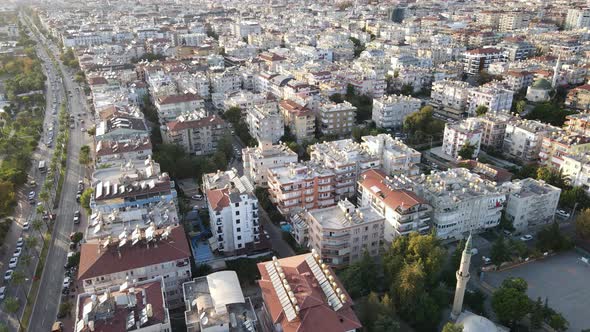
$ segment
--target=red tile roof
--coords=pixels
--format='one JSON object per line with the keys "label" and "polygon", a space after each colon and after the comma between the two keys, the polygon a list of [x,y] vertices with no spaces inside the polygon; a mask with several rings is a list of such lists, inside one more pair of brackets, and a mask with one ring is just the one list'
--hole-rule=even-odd
{"label": "red tile roof", "polygon": [[185,93],[187,94],[181,94],[171,95],[160,97],[158,98],[158,102],[160,105],[169,104],[181,103],[193,101],[201,100],[202,98],[195,94],[189,93]]}
{"label": "red tile roof", "polygon": [[[79,281],[86,279],[134,269],[157,264],[191,258],[191,253],[183,227],[180,225],[172,228],[171,232],[166,240],[158,240],[156,248],[153,242],[148,248],[144,240],[133,246],[129,244],[119,248],[117,243],[109,245],[106,249],[101,246],[98,241],[94,241],[82,244],[78,276]],[[160,235],[164,230],[160,230],[155,233]],[[101,249],[99,253],[99,246]]]}
{"label": "red tile roof", "polygon": [[198,120],[180,121],[172,121],[166,124],[168,130],[173,131],[177,131],[205,127],[209,126],[224,125],[226,124],[224,120],[219,117],[215,115],[211,115],[213,116],[208,116]]}
{"label": "red tile roof", "polygon": [[106,78],[102,77],[98,76],[100,77],[91,77],[88,79],[89,83],[89,85],[103,85],[108,84],[108,80],[107,82]]}
{"label": "red tile roof", "polygon": [[376,196],[392,209],[395,209],[401,206],[408,208],[418,204],[426,204],[427,202],[422,198],[418,196],[414,193],[408,190],[401,189],[395,190],[390,188],[384,181],[386,177],[382,171],[378,170],[369,170],[361,174],[361,179],[358,183],[363,187],[374,193],[375,193],[374,189],[379,189],[379,194]]}
{"label": "red tile roof", "polygon": [[352,301],[350,297],[336,275],[332,272],[336,282],[347,300],[338,311],[333,310],[327,301],[326,297],[305,260],[311,254],[304,254],[280,259],[278,261],[295,296],[300,310],[294,320],[288,321],[284,312],[265,266],[267,262],[257,263],[261,276],[259,283],[264,301],[272,320],[273,324],[280,324],[284,332],[310,332],[314,331],[331,332],[342,332],[363,328],[352,308]]}
{"label": "red tile roof", "polygon": [[229,188],[225,188],[221,189],[215,189],[206,191],[207,199],[214,210],[219,211],[226,207],[228,207],[230,202],[229,197]]}
{"label": "red tile roof", "polygon": [[289,112],[298,115],[307,115],[311,113],[312,111],[306,107],[302,106],[291,100],[287,99],[280,101],[279,106],[283,108]]}
{"label": "red tile roof", "polygon": [[500,53],[501,51],[501,50],[494,48],[477,48],[479,49],[475,49],[467,51],[464,53],[471,54],[483,54],[481,55],[489,54],[493,54]]}

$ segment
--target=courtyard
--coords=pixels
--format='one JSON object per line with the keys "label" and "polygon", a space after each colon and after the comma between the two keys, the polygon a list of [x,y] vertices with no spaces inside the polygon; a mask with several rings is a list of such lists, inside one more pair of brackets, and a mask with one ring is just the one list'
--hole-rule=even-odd
{"label": "courtyard", "polygon": [[498,287],[504,279],[512,277],[520,277],[528,281],[528,289],[527,293],[531,299],[535,300],[540,296],[544,302],[547,297],[550,307],[563,314],[570,324],[570,331],[579,331],[590,328],[590,317],[588,309],[590,305],[590,265],[583,263],[580,259],[583,255],[572,251],[501,272],[486,272],[483,280],[494,287]]}

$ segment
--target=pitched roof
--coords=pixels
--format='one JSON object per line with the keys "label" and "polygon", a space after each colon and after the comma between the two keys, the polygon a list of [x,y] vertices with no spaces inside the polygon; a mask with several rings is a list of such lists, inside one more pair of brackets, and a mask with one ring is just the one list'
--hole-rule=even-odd
{"label": "pitched roof", "polygon": [[388,206],[393,209],[395,209],[401,206],[408,208],[418,204],[426,204],[426,201],[411,191],[403,189],[392,189],[384,181],[386,177],[382,171],[372,169],[361,174],[361,179],[359,183],[361,186],[371,191]]}
{"label": "pitched roof", "polygon": [[195,94],[191,93],[187,93],[185,94],[179,94],[164,96],[158,98],[158,102],[160,105],[169,104],[181,103],[193,101],[201,100],[202,98]]}
{"label": "pitched roof", "polygon": [[[82,244],[78,276],[78,280],[82,280],[157,264],[191,258],[191,252],[184,231],[183,226],[179,225],[172,228],[171,232],[166,240],[158,240],[156,248],[153,244],[148,247],[143,240],[133,246],[129,244],[119,248],[117,244],[111,244],[105,249],[98,250],[103,247],[97,241],[89,242]],[[159,230],[155,234],[161,234],[164,230]]]}
{"label": "pitched roof", "polygon": [[285,100],[280,101],[279,106],[283,108],[289,112],[298,115],[307,115],[311,113],[312,111],[308,108],[297,103],[289,99],[285,99]]}
{"label": "pitched roof", "polygon": [[178,131],[188,129],[201,128],[201,127],[221,125],[225,125],[225,121],[216,115],[211,115],[213,116],[208,116],[197,120],[179,121],[172,121],[166,124],[166,125],[170,131]]}
{"label": "pitched roof", "polygon": [[229,197],[229,188],[224,188],[222,189],[216,189],[208,190],[206,193],[208,202],[214,210],[219,211],[226,207],[228,207],[230,202]]}

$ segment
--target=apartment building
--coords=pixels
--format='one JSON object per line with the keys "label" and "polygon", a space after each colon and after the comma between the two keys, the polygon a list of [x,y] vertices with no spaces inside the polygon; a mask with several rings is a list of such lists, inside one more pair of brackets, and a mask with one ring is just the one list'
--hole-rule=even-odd
{"label": "apartment building", "polygon": [[590,153],[579,153],[581,154],[567,155],[563,155],[563,161],[561,165],[561,171],[564,176],[569,180],[570,185],[582,187],[586,192],[588,194],[590,194]]}
{"label": "apartment building", "polygon": [[469,145],[473,147],[474,149],[473,153],[470,159],[474,159],[478,156],[483,132],[478,118],[468,118],[456,123],[446,123],[444,132],[442,150],[443,153],[455,159],[459,159],[459,153],[462,148]]}
{"label": "apartment building", "polygon": [[237,67],[231,67],[231,68],[216,70],[209,73],[209,77],[211,89],[213,93],[222,94],[226,94],[240,91],[242,84],[242,79],[241,74]]}
{"label": "apartment building", "polygon": [[183,113],[192,112],[200,109],[204,109],[204,100],[196,94],[190,93],[180,94],[167,95],[156,98],[155,97],[154,104],[157,110],[159,120],[162,125],[175,120]]}
{"label": "apartment building", "polygon": [[384,128],[401,128],[406,117],[411,114],[418,111],[421,106],[421,100],[413,97],[401,95],[389,95],[377,99],[373,99],[372,119],[375,123],[377,127]]}
{"label": "apartment building", "polygon": [[80,250],[80,262],[77,277],[79,285],[85,293],[93,293],[106,290],[112,287],[118,287],[131,280],[141,282],[160,277],[164,280],[165,299],[168,307],[172,309],[183,306],[181,287],[183,283],[191,279],[191,270],[190,265],[191,253],[184,229],[181,225],[174,226],[158,230],[154,224],[144,230],[135,231],[131,234],[126,233],[118,237],[108,237],[83,243]]}
{"label": "apartment building", "polygon": [[503,50],[504,56],[508,61],[521,61],[526,59],[532,56],[536,53],[536,49],[534,45],[524,40],[513,38],[506,38],[496,46]]}
{"label": "apartment building", "polygon": [[413,232],[417,232],[425,234],[430,231],[431,223],[432,207],[422,198],[418,196],[412,191],[404,189],[395,189],[392,185],[389,177],[379,170],[369,170],[362,173],[358,183],[358,194],[357,201],[359,207],[371,207],[385,218],[384,227],[384,240],[388,243],[393,242],[397,237],[407,235]]}
{"label": "apartment building", "polygon": [[257,282],[261,290],[263,302],[260,321],[262,325],[263,331],[283,331],[287,332],[302,331],[319,331],[340,332],[361,330],[362,326],[352,307],[352,300],[337,276],[328,265],[323,265],[320,255],[314,248],[311,254],[305,254],[279,259],[273,257],[272,261],[258,263],[257,267],[262,278]]}
{"label": "apartment building", "polygon": [[590,136],[590,114],[586,112],[579,113],[573,114],[566,116],[566,121],[564,125],[566,131],[571,134],[579,134],[585,136]]}
{"label": "apartment building", "polygon": [[150,133],[144,119],[130,115],[125,115],[118,112],[116,112],[103,118],[96,123],[95,138],[97,142],[106,140],[113,141],[130,141],[136,139],[145,139],[149,138]]}
{"label": "apartment building", "polygon": [[268,187],[267,173],[269,168],[274,167],[284,166],[298,161],[298,155],[293,151],[284,143],[273,145],[268,142],[262,142],[256,147],[247,147],[242,150],[242,155],[244,175],[247,177],[254,186],[259,186],[264,188]]}
{"label": "apartment building", "polygon": [[187,332],[214,331],[228,331],[234,329],[238,331],[247,331],[249,326],[257,326],[258,319],[250,298],[244,297],[236,271],[220,271],[203,276],[183,284],[183,291],[186,310],[184,314],[187,330]]}
{"label": "apartment building", "polygon": [[490,82],[490,83],[471,89],[469,93],[468,111],[471,115],[475,115],[475,111],[479,105],[487,107],[488,111],[496,111],[511,110],[513,97],[514,92],[505,88],[500,82]]}
{"label": "apartment building", "polygon": [[248,179],[244,176],[239,176],[235,168],[224,172],[220,171],[214,173],[204,174],[202,187],[207,200],[207,205],[215,240],[213,248],[226,254],[241,253],[254,249],[260,241],[260,223],[258,213],[258,200],[254,194],[254,188]]}
{"label": "apartment building", "polygon": [[530,24],[531,16],[527,13],[519,11],[504,13],[500,16],[499,23],[499,32],[509,32],[517,30],[528,28],[529,24]]}
{"label": "apartment building", "polygon": [[144,160],[152,156],[152,144],[148,138],[144,138],[125,142],[111,141],[106,140],[97,142],[95,153],[95,162],[97,167],[101,166],[103,167],[112,164],[116,164],[125,163],[131,160]]}
{"label": "apartment building", "polygon": [[325,101],[320,106],[318,121],[320,125],[320,131],[325,135],[336,135],[338,136],[350,133],[356,122],[356,116],[357,108],[348,102],[346,101],[339,103],[334,103],[329,101]]}
{"label": "apartment building", "polygon": [[563,162],[563,156],[582,153],[590,151],[590,137],[577,134],[573,134],[569,135],[564,133],[560,135],[556,133],[547,137],[543,137],[541,148],[539,155],[539,164],[546,166],[551,167],[557,170],[561,169],[561,166]]}
{"label": "apartment building", "polygon": [[501,212],[506,200],[506,194],[498,188],[494,182],[486,180],[464,168],[456,168],[440,172],[435,172],[429,175],[424,175],[416,179],[414,183],[407,178],[403,180],[406,189],[413,188],[417,195],[424,198],[433,208],[433,227],[435,227],[437,236],[442,239],[454,238],[459,239],[464,237],[471,232],[478,233],[497,226],[500,222]]}
{"label": "apartment building", "polygon": [[315,122],[315,116],[312,110],[305,106],[288,99],[280,101],[279,108],[283,117],[285,125],[289,127],[291,131],[295,136],[299,144],[306,140],[312,140],[315,136],[316,125]]}
{"label": "apartment building", "polygon": [[383,239],[384,223],[384,217],[370,206],[357,208],[347,199],[338,202],[335,206],[307,211],[304,215],[308,227],[309,237],[308,246],[314,249],[319,253],[326,264],[336,268],[345,267],[361,259],[365,251],[372,256],[377,256]]}
{"label": "apartment building", "polygon": [[333,171],[308,162],[309,163],[296,163],[268,169],[268,180],[269,192],[271,200],[283,215],[287,215],[295,210],[302,209],[312,209],[330,206],[335,204],[335,180],[336,176]]}
{"label": "apartment building", "polygon": [[506,111],[494,112],[496,111],[488,111],[487,113],[477,118],[482,131],[481,142],[481,146],[489,149],[498,150],[502,149],[507,124],[515,119],[515,117]]}
{"label": "apartment building", "polygon": [[181,146],[188,154],[203,155],[214,153],[217,149],[217,144],[228,132],[228,125],[224,120],[215,115],[207,116],[202,112],[193,112],[186,114],[180,115],[176,120],[168,122],[160,127],[161,132],[164,143],[169,144],[175,144]]}
{"label": "apartment building", "polygon": [[576,87],[570,90],[566,96],[565,105],[571,108],[583,111],[584,110],[590,109],[590,84],[586,84],[581,86]]}
{"label": "apartment building", "polygon": [[507,199],[505,213],[505,217],[509,219],[518,232],[526,232],[530,226],[535,226],[549,223],[553,221],[561,193],[561,189],[548,184],[543,181],[528,178],[505,183],[501,186],[507,191]]}
{"label": "apartment building", "polygon": [[504,138],[503,149],[503,153],[526,163],[536,161],[539,159],[539,155],[544,137],[548,137],[554,133],[558,133],[562,132],[562,129],[534,120],[515,120],[507,124]]}
{"label": "apartment building", "polygon": [[247,109],[246,122],[251,136],[259,142],[270,142],[274,144],[278,143],[281,138],[284,134],[284,122],[277,103],[268,103],[260,105],[255,105],[252,107]]}
{"label": "apartment building", "polygon": [[475,75],[482,71],[487,70],[490,64],[496,62],[502,62],[504,58],[502,50],[495,48],[477,48],[479,49],[468,50],[463,53],[463,57],[464,71],[471,75]]}
{"label": "apartment building", "polygon": [[565,29],[572,30],[586,28],[590,27],[590,8],[572,8],[568,9],[566,18],[565,23]]}
{"label": "apartment building", "polygon": [[262,33],[262,29],[260,23],[256,21],[244,20],[240,20],[232,24],[231,28],[234,35],[239,38],[244,38],[249,36],[253,34],[257,35]]}
{"label": "apartment building", "polygon": [[470,85],[466,82],[449,80],[445,80],[441,81],[437,81],[432,84],[431,98],[434,103],[443,107],[458,110],[464,110],[467,108],[467,104],[469,100]]}
{"label": "apartment building", "polygon": [[519,91],[527,88],[533,84],[533,80],[534,76],[532,72],[530,72],[523,70],[509,70],[503,74],[503,83],[512,91]]}
{"label": "apartment building", "polygon": [[417,166],[421,159],[421,153],[405,144],[400,140],[388,134],[380,134],[373,136],[365,136],[361,137],[362,142],[361,145],[371,154],[379,158],[381,169],[388,175],[397,175],[401,174],[412,175],[416,175],[420,172]]}
{"label": "apartment building", "polygon": [[339,140],[319,143],[309,146],[310,159],[314,164],[321,165],[322,168],[330,169],[335,175],[334,192],[336,201],[346,197],[350,197],[354,195],[356,191],[356,183],[361,173],[366,170],[372,168],[378,168],[381,164],[380,155],[369,152],[363,145],[355,142],[351,139]]}
{"label": "apartment building", "polygon": [[132,330],[139,332],[171,332],[171,323],[165,295],[165,283],[162,277],[139,282],[126,281],[120,285],[115,285],[99,292],[85,292],[77,295],[75,307],[75,326],[77,332],[99,332]]}

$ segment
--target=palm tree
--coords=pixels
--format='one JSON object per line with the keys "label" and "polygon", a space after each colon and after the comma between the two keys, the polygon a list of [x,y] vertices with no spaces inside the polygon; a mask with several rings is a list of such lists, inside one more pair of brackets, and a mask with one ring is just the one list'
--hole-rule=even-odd
{"label": "palm tree", "polygon": [[[16,314],[20,308],[20,304],[17,298],[15,297],[9,297],[4,300],[4,307],[5,311],[9,314]],[[16,317],[21,331],[23,328],[20,318],[17,313]]]}
{"label": "palm tree", "polygon": [[[18,289],[18,286],[23,285],[27,279],[25,274],[20,270],[18,270],[13,273],[11,281],[13,285],[15,285]],[[25,298],[27,301],[28,303],[28,296],[26,291],[23,286],[24,295],[25,293]]]}
{"label": "palm tree", "polygon": [[[39,219],[35,219],[32,223],[32,228],[39,232],[41,238],[43,238],[43,234],[41,230],[43,226],[43,221],[42,223]],[[46,225],[47,227],[47,224]]]}
{"label": "palm tree", "polygon": [[36,247],[38,243],[38,239],[34,237],[30,236],[25,239],[25,247],[28,249],[32,250],[36,255],[39,260],[40,258],[40,256],[36,249]]}
{"label": "palm tree", "polygon": [[47,209],[49,201],[49,195],[48,191],[44,190],[42,190],[39,195],[40,200],[45,204],[45,208]]}
{"label": "palm tree", "polygon": [[19,263],[23,265],[28,267],[31,263],[32,262],[32,258],[31,255],[26,254],[22,254],[19,259]]}

